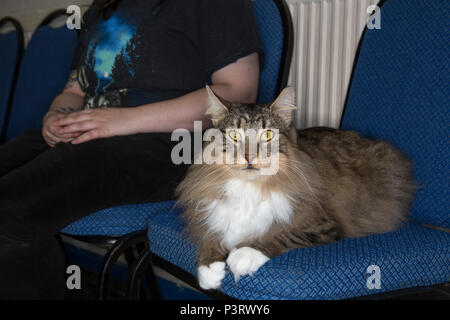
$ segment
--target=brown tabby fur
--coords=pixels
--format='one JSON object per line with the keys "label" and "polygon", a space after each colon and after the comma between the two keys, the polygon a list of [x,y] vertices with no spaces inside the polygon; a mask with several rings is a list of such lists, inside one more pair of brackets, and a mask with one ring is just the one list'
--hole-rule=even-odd
{"label": "brown tabby fur", "polygon": [[[262,236],[245,238],[236,248],[249,247],[259,250],[268,257],[274,257],[292,248],[309,247],[336,241],[344,237],[359,237],[370,234],[388,232],[397,228],[406,218],[415,189],[411,163],[403,154],[387,142],[362,138],[355,132],[324,128],[311,128],[295,132],[291,126],[291,113],[294,108],[294,92],[287,88],[272,105],[240,104],[226,102],[210,92],[211,107],[208,111],[212,118],[215,127],[223,131],[228,128],[245,127],[274,128],[279,129],[279,171],[275,175],[261,177],[253,181],[268,195],[276,190],[290,199],[294,209],[290,224],[273,223],[268,231]],[[230,249],[222,245],[223,235],[209,230],[206,221],[208,214],[205,208],[212,200],[223,198],[222,187],[230,178],[246,178],[239,175],[242,170],[233,170],[240,165],[201,165],[192,165],[184,181],[177,188],[179,203],[185,210],[184,216],[187,222],[187,230],[198,245],[198,265],[207,265],[216,261],[224,261]],[[221,109],[221,104],[227,108]]]}

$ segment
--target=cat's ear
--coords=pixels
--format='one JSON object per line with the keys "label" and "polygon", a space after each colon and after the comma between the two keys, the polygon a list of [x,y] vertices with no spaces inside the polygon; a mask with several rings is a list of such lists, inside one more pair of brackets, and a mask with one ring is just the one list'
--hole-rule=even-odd
{"label": "cat's ear", "polygon": [[208,94],[208,99],[209,107],[205,113],[205,115],[209,115],[210,116],[214,126],[221,120],[225,118],[228,115],[229,111],[224,102],[220,97],[215,94],[211,88],[207,85],[206,86],[206,90]]}
{"label": "cat's ear", "polygon": [[286,87],[280,94],[270,107],[271,113],[276,115],[283,119],[283,120],[288,126],[291,125],[292,117],[292,112],[297,109],[296,105],[295,90],[291,87]]}

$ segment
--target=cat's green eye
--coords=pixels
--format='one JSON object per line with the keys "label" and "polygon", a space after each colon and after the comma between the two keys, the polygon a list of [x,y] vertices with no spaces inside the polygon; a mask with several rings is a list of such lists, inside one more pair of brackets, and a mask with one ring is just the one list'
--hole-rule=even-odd
{"label": "cat's green eye", "polygon": [[261,140],[265,142],[267,142],[271,140],[272,140],[272,139],[274,135],[273,131],[269,130],[264,131],[261,135]]}
{"label": "cat's green eye", "polygon": [[241,136],[240,133],[234,130],[230,131],[229,134],[230,138],[234,140],[236,142],[238,142],[239,141]]}

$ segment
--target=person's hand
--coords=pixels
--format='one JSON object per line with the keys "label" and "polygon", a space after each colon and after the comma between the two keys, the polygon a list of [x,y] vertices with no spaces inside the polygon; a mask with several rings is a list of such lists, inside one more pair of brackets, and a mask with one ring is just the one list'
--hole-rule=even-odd
{"label": "person's hand", "polygon": [[80,134],[75,132],[68,134],[62,134],[58,133],[60,127],[54,123],[68,115],[57,111],[50,111],[43,117],[42,135],[47,144],[51,147],[54,147],[58,143],[62,142],[67,143],[71,141]]}
{"label": "person's hand", "polygon": [[126,135],[133,134],[132,117],[130,117],[130,108],[100,108],[98,109],[91,109],[75,112],[60,119],[55,121],[55,125],[59,127],[58,132],[59,135],[82,133],[70,142],[74,144],[80,144],[91,140],[110,137],[120,135]]}

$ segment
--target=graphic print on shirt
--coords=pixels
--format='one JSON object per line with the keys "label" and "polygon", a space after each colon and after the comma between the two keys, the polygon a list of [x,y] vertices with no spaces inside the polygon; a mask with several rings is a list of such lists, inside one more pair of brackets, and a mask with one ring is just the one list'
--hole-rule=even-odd
{"label": "graphic print on shirt", "polygon": [[135,73],[133,60],[139,58],[134,52],[139,42],[139,36],[136,31],[139,24],[135,18],[128,18],[126,14],[119,10],[107,20],[101,20],[98,24],[89,44],[86,55],[85,62],[86,67],[95,73],[96,83],[86,85],[95,85],[94,93],[99,94],[105,92],[118,76],[124,73],[129,73],[132,77]]}

